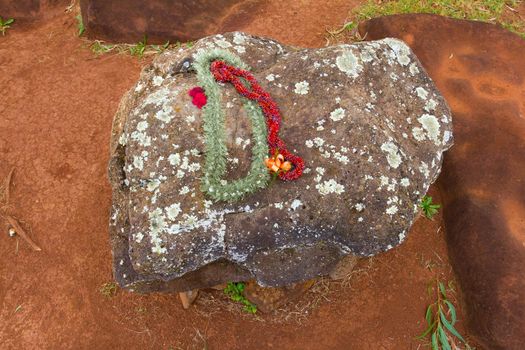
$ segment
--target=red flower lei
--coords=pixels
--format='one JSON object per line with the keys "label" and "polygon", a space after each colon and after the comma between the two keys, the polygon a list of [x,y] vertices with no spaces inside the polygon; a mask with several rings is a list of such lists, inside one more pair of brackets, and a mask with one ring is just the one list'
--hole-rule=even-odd
{"label": "red flower lei", "polygon": [[[245,97],[258,103],[262,110],[266,118],[266,123],[268,132],[267,139],[271,158],[280,153],[285,160],[291,162],[293,166],[292,170],[279,172],[278,175],[281,180],[288,181],[298,179],[302,174],[304,167],[304,162],[302,158],[288,151],[283,140],[278,136],[282,119],[277,105],[268,93],[262,89],[252,74],[247,71],[227,65],[225,62],[218,60],[211,63],[211,71],[216,80],[224,83],[228,82],[233,84],[238,93]],[[199,95],[203,92],[202,88],[197,87],[190,90],[190,94],[193,98],[193,103],[200,108],[206,104],[206,96],[203,100]],[[244,78],[250,85],[251,91],[243,84],[239,78]]]}

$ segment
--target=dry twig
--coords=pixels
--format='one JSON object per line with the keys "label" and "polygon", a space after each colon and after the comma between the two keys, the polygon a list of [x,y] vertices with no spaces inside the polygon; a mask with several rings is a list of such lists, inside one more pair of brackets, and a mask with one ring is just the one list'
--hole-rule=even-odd
{"label": "dry twig", "polygon": [[9,215],[4,216],[10,224],[15,230],[17,234],[21,237],[36,251],[40,251],[42,250],[29,236],[23,229],[15,218]]}
{"label": "dry twig", "polygon": [[42,250],[29,236],[19,223],[17,219],[8,213],[10,204],[9,205],[10,197],[10,188],[14,171],[15,170],[13,167],[7,176],[3,186],[3,196],[0,201],[4,202],[0,205],[0,216],[4,217],[8,222],[14,229],[18,235],[24,239],[32,248],[33,250],[38,251]]}

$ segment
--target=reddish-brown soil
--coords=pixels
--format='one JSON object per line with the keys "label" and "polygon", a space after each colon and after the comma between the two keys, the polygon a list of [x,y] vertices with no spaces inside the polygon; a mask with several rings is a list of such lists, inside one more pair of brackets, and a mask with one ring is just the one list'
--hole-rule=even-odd
{"label": "reddish-brown soil", "polygon": [[[260,320],[218,307],[219,303],[208,302],[211,297],[223,300],[220,292],[208,294],[189,310],[183,310],[176,295],[138,295],[121,291],[109,299],[99,291],[104,283],[111,281],[111,255],[108,239],[108,219],[111,193],[106,174],[111,123],[121,95],[132,86],[145,62],[125,55],[94,56],[76,36],[76,23],[72,14],[60,14],[30,28],[14,26],[6,37],[0,37],[0,176],[6,176],[12,167],[16,167],[12,192],[13,211],[43,250],[35,253],[23,240],[8,237],[3,228],[0,237],[0,349],[359,349],[423,349],[423,343],[413,338],[424,330],[424,311],[432,300],[427,293],[427,286],[437,276],[446,281],[453,280],[440,218],[433,221],[418,219],[404,245],[357,265],[358,272],[346,283],[330,283],[327,288],[305,295],[302,302],[321,299],[316,308],[304,310],[302,325],[293,319],[278,323],[275,317],[262,314]],[[309,8],[310,1],[302,1],[290,8],[274,0],[267,10],[268,15],[243,28],[252,33],[272,36],[288,44],[323,46],[325,26],[342,23],[352,4],[346,1],[334,1],[330,7]],[[460,311],[460,331],[463,318]]]}

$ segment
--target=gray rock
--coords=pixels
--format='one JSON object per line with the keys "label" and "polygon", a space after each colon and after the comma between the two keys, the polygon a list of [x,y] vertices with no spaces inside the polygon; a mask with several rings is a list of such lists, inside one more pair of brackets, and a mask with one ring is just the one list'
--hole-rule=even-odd
{"label": "gray rock", "polygon": [[[231,33],[204,38],[193,47],[165,52],[143,71],[135,87],[124,96],[114,120],[109,171],[114,196],[110,226],[116,279],[124,287],[140,291],[179,291],[212,286],[228,281],[254,279],[263,286],[280,286],[328,274],[345,255],[371,256],[395,247],[403,241],[418,212],[418,204],[440,171],[443,152],[452,146],[452,122],[448,106],[410,49],[401,41],[392,39],[315,49],[300,49],[283,46],[274,41],[241,33]],[[305,159],[306,171],[299,180],[292,182],[277,181],[236,203],[212,202],[200,190],[204,144],[201,113],[191,102],[188,91],[197,85],[196,75],[191,69],[192,60],[200,51],[219,47],[233,52],[249,65],[253,74],[279,105],[284,120],[280,135],[290,150]],[[249,168],[251,153],[251,130],[240,97],[228,83],[223,88],[223,105],[228,115],[226,124],[229,159],[228,179],[242,178]]]}

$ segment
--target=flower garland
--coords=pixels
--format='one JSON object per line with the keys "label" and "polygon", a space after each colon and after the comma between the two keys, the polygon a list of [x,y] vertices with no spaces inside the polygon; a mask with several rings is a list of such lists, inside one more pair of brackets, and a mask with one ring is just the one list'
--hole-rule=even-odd
{"label": "flower garland", "polygon": [[[245,70],[230,66],[221,60],[216,60],[211,65],[211,70],[216,80],[223,83],[230,82],[241,95],[248,99],[257,101],[263,112],[266,118],[268,133],[267,139],[271,154],[276,159],[273,161],[279,161],[279,156],[283,156],[283,162],[293,165],[293,169],[289,168],[288,171],[281,171],[277,173],[281,180],[288,181],[295,180],[301,176],[304,168],[304,162],[301,157],[295,155],[288,151],[283,140],[278,136],[282,119],[277,105],[268,93],[262,89],[252,74]],[[242,78],[250,84],[251,91],[241,82],[240,78]]]}
{"label": "flower garland", "polygon": [[[199,108],[203,108],[204,129],[206,146],[206,162],[202,190],[217,200],[234,201],[267,185],[269,177],[265,165],[284,181],[295,180],[301,176],[304,168],[304,163],[302,159],[288,151],[284,142],[278,136],[282,119],[278,107],[269,94],[263,90],[251,73],[246,70],[246,65],[236,56],[225,50],[215,49],[208,52],[200,53],[193,64],[200,84],[204,87],[204,91],[199,87],[191,89],[189,93],[193,98],[192,102]],[[222,178],[226,170],[226,160],[227,150],[225,145],[224,114],[220,106],[220,96],[217,82],[226,83],[232,83],[236,90],[245,98],[243,102],[252,124],[254,143],[251,169],[245,178],[236,180],[229,184]],[[242,82],[249,82],[249,90]],[[253,101],[257,101],[260,108],[256,107]],[[264,128],[264,117],[266,117],[266,128]],[[262,142],[266,138],[267,144]]]}
{"label": "flower garland", "polygon": [[211,63],[216,60],[222,60],[232,65],[243,68],[247,68],[245,64],[236,56],[225,50],[215,49],[197,54],[193,66],[197,73],[197,79],[206,92],[207,102],[202,108],[203,114],[203,125],[205,140],[205,157],[204,174],[201,184],[201,189],[213,199],[232,202],[240,199],[245,195],[266,187],[271,177],[264,163],[269,151],[266,141],[267,135],[264,117],[261,110],[250,100],[244,99],[243,104],[251,123],[252,131],[252,161],[248,174],[243,178],[229,182],[223,179],[226,172],[227,156],[225,129],[225,115],[220,103],[220,87],[210,70]]}

